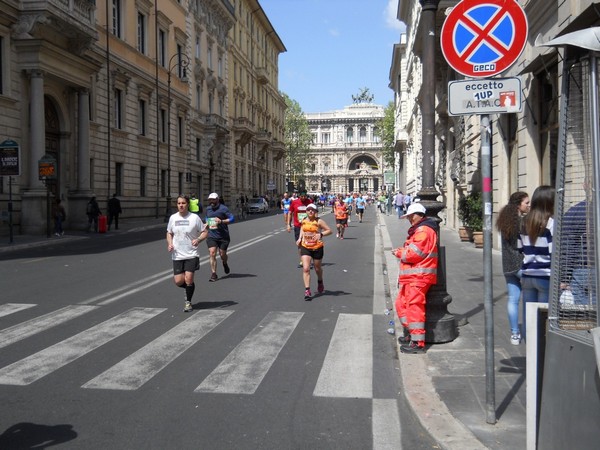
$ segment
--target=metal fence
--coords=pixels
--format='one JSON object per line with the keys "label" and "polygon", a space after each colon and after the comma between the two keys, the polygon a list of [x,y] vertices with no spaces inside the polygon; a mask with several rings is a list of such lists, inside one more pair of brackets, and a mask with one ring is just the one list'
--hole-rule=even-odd
{"label": "metal fence", "polygon": [[596,245],[597,227],[593,204],[598,201],[594,173],[595,160],[598,150],[595,134],[600,126],[598,122],[598,109],[597,86],[598,80],[596,59],[592,58],[566,62],[563,74],[563,95],[560,113],[561,132],[559,136],[556,194],[555,224],[552,260],[552,275],[549,320],[551,330],[579,341],[592,344],[592,339],[588,330],[597,326],[597,296]]}

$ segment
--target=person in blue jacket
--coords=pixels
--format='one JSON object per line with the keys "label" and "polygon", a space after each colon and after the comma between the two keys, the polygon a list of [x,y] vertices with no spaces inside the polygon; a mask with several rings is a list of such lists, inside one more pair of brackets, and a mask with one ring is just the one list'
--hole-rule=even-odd
{"label": "person in blue jacket", "polygon": [[230,235],[228,225],[234,222],[234,216],[224,203],[220,202],[219,196],[215,191],[208,196],[208,201],[209,205],[206,209],[206,223],[208,227],[208,236],[206,240],[209,252],[211,275],[209,281],[213,282],[218,280],[217,269],[217,260],[216,256],[218,249],[225,274],[230,274],[230,269],[228,263],[228,258],[227,251],[230,241]]}

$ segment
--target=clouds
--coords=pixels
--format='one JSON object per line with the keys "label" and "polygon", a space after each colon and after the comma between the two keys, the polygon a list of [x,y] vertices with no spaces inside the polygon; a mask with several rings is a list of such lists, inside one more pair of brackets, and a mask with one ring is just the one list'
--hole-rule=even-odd
{"label": "clouds", "polygon": [[385,21],[387,27],[399,31],[404,31],[405,25],[397,19],[397,13],[399,2],[399,0],[389,0],[384,11],[384,15]]}

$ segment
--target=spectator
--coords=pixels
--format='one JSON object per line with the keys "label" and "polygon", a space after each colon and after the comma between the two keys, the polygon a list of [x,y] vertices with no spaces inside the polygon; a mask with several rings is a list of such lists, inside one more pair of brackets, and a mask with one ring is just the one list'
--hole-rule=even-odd
{"label": "spectator", "polygon": [[101,214],[101,211],[95,197],[93,195],[87,204],[86,209],[86,213],[88,217],[88,223],[87,232],[91,231],[93,226],[95,232],[98,232],[98,218]]}
{"label": "spectator", "polygon": [[66,219],[66,212],[64,207],[61,203],[61,199],[56,199],[53,208],[54,228],[54,232],[55,236],[62,236],[64,233],[63,228],[63,224]]}
{"label": "spectator", "polygon": [[[519,327],[519,305],[521,294],[521,269],[523,258],[522,254],[518,250],[517,245],[519,233],[522,228],[523,219],[529,210],[530,201],[527,193],[518,191],[512,194],[507,205],[500,210],[496,224],[496,228],[500,233],[502,248],[502,264],[508,293],[507,312],[510,326],[511,336],[511,344],[518,345],[521,340],[521,335]],[[523,302],[523,320],[525,318]]]}
{"label": "spectator", "polygon": [[108,230],[110,230],[113,220],[115,224],[115,229],[118,230],[119,228],[119,214],[122,213],[121,205],[120,201],[117,197],[117,195],[115,192],[112,197],[108,202]]}
{"label": "spectator", "polygon": [[522,266],[522,278],[521,282],[524,302],[548,302],[550,279],[553,230],[554,221],[552,216],[554,209],[554,188],[544,185],[539,187],[534,191],[531,201],[530,211],[526,217],[518,239],[518,248],[524,255]]}

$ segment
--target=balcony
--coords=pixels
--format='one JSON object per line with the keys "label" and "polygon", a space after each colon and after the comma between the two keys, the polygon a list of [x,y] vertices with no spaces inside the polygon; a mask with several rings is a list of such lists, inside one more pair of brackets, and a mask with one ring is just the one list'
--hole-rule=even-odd
{"label": "balcony", "polygon": [[[14,28],[16,38],[28,38],[35,37],[47,39],[48,33],[44,31],[50,29],[69,39],[70,51],[80,52],[89,47],[99,38],[95,26],[95,16],[96,6],[94,1],[88,0],[22,0],[20,20],[16,23]],[[35,21],[30,19],[36,17]]]}
{"label": "balcony", "polygon": [[256,68],[256,72],[257,80],[258,83],[264,85],[268,83],[269,82],[268,75],[266,68]]}
{"label": "balcony", "polygon": [[272,136],[271,132],[266,131],[268,130],[260,129],[256,135],[256,140],[259,145],[262,145],[267,146],[271,144],[272,140]]}
{"label": "balcony", "polygon": [[236,142],[243,146],[247,145],[247,144],[256,133],[255,130],[254,125],[248,118],[240,117],[233,120],[233,124],[232,128],[234,132]]}

